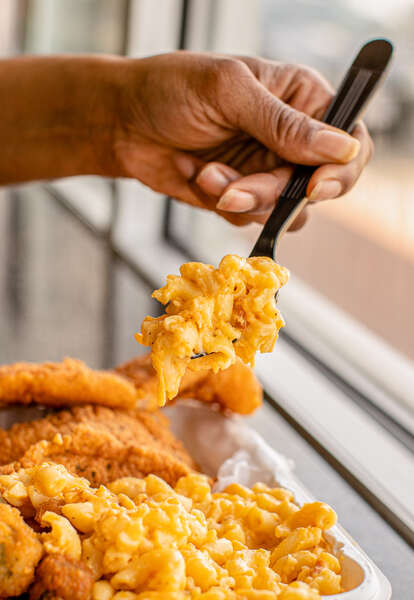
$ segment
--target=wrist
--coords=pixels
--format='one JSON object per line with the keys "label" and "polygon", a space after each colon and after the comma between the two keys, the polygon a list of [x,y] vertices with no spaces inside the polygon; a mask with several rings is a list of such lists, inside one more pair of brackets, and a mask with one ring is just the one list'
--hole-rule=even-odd
{"label": "wrist", "polygon": [[80,149],[84,155],[86,162],[85,168],[92,174],[111,177],[122,176],[119,168],[115,150],[116,143],[122,124],[122,97],[125,92],[125,71],[129,59],[115,56],[91,56],[84,59],[74,75],[76,91],[73,104],[74,119],[77,123],[73,130],[73,134],[78,141]]}
{"label": "wrist", "polygon": [[111,176],[131,177],[131,171],[128,158],[131,152],[139,164],[146,154],[147,145],[152,142],[152,129],[151,120],[148,116],[148,107],[151,102],[151,94],[146,96],[146,89],[154,91],[155,82],[150,82],[153,74],[151,67],[147,64],[151,59],[124,58],[120,60],[116,81],[111,82],[115,84],[114,97],[114,104],[112,108],[112,127],[111,147],[109,153],[111,157],[111,165],[107,167],[112,169]]}

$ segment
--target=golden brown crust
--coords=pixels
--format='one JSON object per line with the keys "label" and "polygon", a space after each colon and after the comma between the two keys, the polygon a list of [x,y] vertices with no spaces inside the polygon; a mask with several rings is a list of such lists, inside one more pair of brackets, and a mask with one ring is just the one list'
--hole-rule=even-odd
{"label": "golden brown crust", "polygon": [[[232,366],[215,374],[209,371],[207,377],[203,380],[199,381],[195,381],[190,385],[180,391],[179,398],[194,398],[203,402],[219,404],[223,408],[232,412],[244,415],[251,414],[261,405],[263,394],[262,388],[252,370],[241,361],[237,360]],[[185,381],[187,373],[183,378]]]}
{"label": "golden brown crust", "polygon": [[[262,401],[262,389],[252,370],[238,359],[235,364],[225,370],[215,374],[208,370],[195,371],[187,370],[181,382],[179,393],[175,400],[182,398],[192,398],[209,403],[215,403],[226,409],[239,414],[250,414],[260,406]],[[139,404],[148,410],[153,410],[157,405],[157,383],[156,374],[151,362],[151,355],[146,355],[137,357],[117,367],[115,371],[131,380],[137,388],[140,397]]]}
{"label": "golden brown crust", "polygon": [[121,444],[150,446],[155,449],[166,451],[192,468],[196,468],[196,465],[180,441],[175,438],[169,428],[168,419],[159,411],[148,413],[144,411],[123,410],[89,405],[90,406],[74,407],[70,410],[60,411],[35,421],[15,424],[8,431],[0,430],[0,464],[5,464],[17,460],[34,444],[42,440],[52,440],[57,433],[69,434],[75,429],[77,425],[82,423],[91,427],[97,432],[108,433],[115,437]]}
{"label": "golden brown crust", "polygon": [[130,360],[116,367],[115,372],[131,381],[138,392],[139,400],[139,407],[145,410],[154,410],[158,408],[157,397],[157,377],[154,369],[152,365],[150,354],[145,354]]}
{"label": "golden brown crust", "polygon": [[[120,365],[115,368],[115,372],[129,379],[136,387],[139,398],[139,407],[149,411],[154,410],[158,408],[157,393],[157,375],[151,361],[151,353],[132,358],[134,359]],[[193,371],[187,370],[182,380],[178,397],[187,391],[197,385],[202,385],[202,382],[206,380],[208,376],[208,371]]]}
{"label": "golden brown crust", "polygon": [[[27,405],[33,403],[58,407],[92,404],[115,408],[157,411],[157,377],[151,362],[151,358],[148,354],[133,359],[117,367],[114,372],[93,370],[87,367],[82,361],[67,358],[60,363],[17,363],[0,367],[0,407],[15,404]],[[262,394],[260,385],[249,367],[239,361],[226,370],[215,374],[208,370],[194,371],[188,369],[183,378],[177,398],[190,397],[206,402],[216,403],[225,409],[242,414],[250,414],[261,404]]]}
{"label": "golden brown crust", "polygon": [[[62,507],[65,503],[60,499],[54,498],[50,498],[44,502],[37,507],[35,514],[33,519],[37,524],[42,525],[42,520],[44,513],[50,511],[56,514],[60,515]],[[30,525],[33,526],[33,521]]]}
{"label": "golden brown crust", "polygon": [[0,503],[0,598],[5,598],[22,594],[33,580],[35,568],[42,555],[42,546],[35,533],[25,522],[18,510],[4,503]]}
{"label": "golden brown crust", "polygon": [[41,562],[36,571],[36,581],[30,589],[30,600],[90,600],[94,578],[92,573],[82,562],[73,560],[61,555],[48,555]]}
{"label": "golden brown crust", "polygon": [[10,474],[22,468],[27,468],[45,462],[53,462],[64,465],[72,474],[87,478],[95,486],[108,483],[121,477],[129,476],[142,477],[152,472],[167,481],[170,485],[174,485],[180,477],[187,475],[194,470],[190,466],[167,450],[152,444],[123,443],[110,433],[96,428],[86,423],[80,423],[75,426],[70,434],[51,441],[41,441],[31,446],[19,460],[0,467],[0,474]]}
{"label": "golden brown crust", "polygon": [[88,368],[82,361],[67,358],[60,363],[45,363],[39,364],[22,362],[0,367],[0,407],[12,404],[29,404],[34,403],[52,406],[81,405],[90,403],[113,407],[132,408],[136,405],[137,393],[135,388],[126,378],[109,371],[99,371]]}

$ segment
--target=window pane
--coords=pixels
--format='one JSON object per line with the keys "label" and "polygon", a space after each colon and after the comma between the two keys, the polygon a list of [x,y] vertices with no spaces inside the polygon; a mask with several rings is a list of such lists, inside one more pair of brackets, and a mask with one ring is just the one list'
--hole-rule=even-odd
{"label": "window pane", "polygon": [[26,51],[43,53],[48,52],[97,52],[120,53],[124,46],[124,30],[127,5],[127,0],[84,0],[75,3],[71,0],[60,0],[56,2],[52,0],[28,0],[27,19]]}
{"label": "window pane", "polygon": [[312,207],[311,221],[300,234],[287,236],[281,245],[280,257],[299,277],[317,289],[402,352],[414,360],[414,346],[408,325],[411,319],[411,301],[414,291],[414,205],[412,198],[414,146],[412,140],[414,121],[414,89],[409,56],[412,43],[408,35],[408,23],[414,24],[414,8],[411,1],[394,4],[366,2],[322,2],[280,1],[276,3],[262,0],[263,30],[262,51],[265,55],[286,61],[304,62],[318,69],[336,85],[361,41],[377,35],[388,35],[396,44],[396,57],[388,78],[367,111],[366,119],[376,143],[375,157],[354,190],[341,200]]}

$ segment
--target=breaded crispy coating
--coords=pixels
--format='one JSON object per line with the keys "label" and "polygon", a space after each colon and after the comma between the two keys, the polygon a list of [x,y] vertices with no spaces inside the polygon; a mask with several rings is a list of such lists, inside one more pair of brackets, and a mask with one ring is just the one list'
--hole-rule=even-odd
{"label": "breaded crispy coating", "polygon": [[151,413],[143,411],[123,410],[90,405],[70,409],[51,414],[43,418],[34,421],[14,424],[8,431],[0,430],[0,464],[6,464],[19,459],[34,444],[42,440],[50,441],[57,433],[64,434],[69,434],[80,424],[84,424],[94,429],[95,433],[109,434],[125,445],[147,446],[170,454],[193,469],[196,465],[180,441],[175,438],[169,428],[169,421],[159,410]]}
{"label": "breaded crispy coating", "polygon": [[[0,367],[0,407],[14,404],[27,405],[33,403],[56,407],[67,407],[79,405],[93,404],[115,408],[155,411],[158,407],[157,394],[157,377],[151,362],[151,358],[148,353],[119,366],[113,371],[101,371],[88,368],[82,361],[67,358],[60,363],[17,363]],[[215,374],[208,370],[194,371],[188,369],[183,378],[177,398],[190,397],[206,402],[216,403],[225,409],[242,414],[250,414],[261,404],[262,390],[252,370],[239,360],[226,370]]]}
{"label": "breaded crispy coating", "polygon": [[167,450],[153,444],[122,443],[111,433],[94,427],[90,424],[80,423],[75,426],[70,434],[62,436],[56,435],[51,442],[44,440],[32,445],[18,461],[0,467],[0,474],[10,474],[20,469],[29,467],[46,462],[53,462],[64,465],[72,474],[87,478],[93,486],[98,486],[126,476],[143,477],[151,473],[156,474],[171,485],[175,485],[178,479],[194,471],[190,466]]}
{"label": "breaded crispy coating", "polygon": [[[262,401],[262,389],[252,370],[238,359],[234,364],[227,369],[215,374],[208,370],[195,371],[187,370],[181,382],[179,392],[175,400],[182,398],[192,398],[209,403],[215,403],[226,409],[239,414],[250,414],[260,406]],[[151,362],[151,355],[146,355],[137,357],[117,367],[115,371],[119,374],[131,380],[136,387],[139,398],[139,405],[148,410],[154,410],[157,406],[157,377]]]}
{"label": "breaded crispy coating", "polygon": [[47,555],[41,562],[36,571],[36,580],[30,590],[29,596],[30,600],[90,600],[94,579],[92,572],[82,562],[73,560],[61,555]]}
{"label": "breaded crispy coating", "polygon": [[42,555],[42,545],[34,531],[26,524],[18,510],[4,503],[0,503],[0,598],[6,598],[21,595],[33,581],[35,568]]}
{"label": "breaded crispy coating", "polygon": [[158,407],[157,400],[157,379],[155,371],[152,365],[150,354],[145,354],[134,358],[116,367],[115,372],[120,375],[125,377],[133,383],[138,392],[139,400],[139,406],[146,410],[153,410]]}
{"label": "breaded crispy coating", "polygon": [[56,498],[49,498],[49,499],[40,504],[36,509],[35,515],[31,522],[31,526],[33,527],[33,520],[39,525],[42,525],[42,520],[44,513],[49,511],[59,515],[62,514],[61,509],[64,504],[63,501]]}
{"label": "breaded crispy coating", "polygon": [[59,406],[93,404],[98,404],[111,407],[134,408],[136,404],[137,395],[135,387],[124,377],[109,371],[101,371],[89,369],[81,360],[67,358],[60,363],[17,363],[0,367],[0,407],[12,404],[29,404],[34,403],[52,406]]}
{"label": "breaded crispy coating", "polygon": [[[207,376],[203,380],[188,382],[189,385],[180,389],[179,398],[193,398],[206,403],[211,403],[218,404],[223,408],[232,412],[244,415],[251,414],[261,405],[263,395],[262,388],[252,370],[239,359],[232,366],[215,374],[210,371],[207,372]],[[184,383],[187,377],[187,373],[183,379]]]}

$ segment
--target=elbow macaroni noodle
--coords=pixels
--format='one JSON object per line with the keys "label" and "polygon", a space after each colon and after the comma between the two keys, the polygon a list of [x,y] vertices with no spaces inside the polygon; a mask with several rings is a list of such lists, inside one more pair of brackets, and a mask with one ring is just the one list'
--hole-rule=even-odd
{"label": "elbow macaroni noodle", "polygon": [[[285,324],[276,306],[275,294],[288,280],[288,271],[267,257],[241,258],[235,255],[226,255],[216,270],[213,266],[195,262],[183,264],[180,269],[181,276],[168,275],[166,285],[153,293],[153,297],[166,306],[166,313],[159,318],[146,317],[142,323],[141,332],[136,334],[137,342],[152,347],[152,361],[159,378],[158,400],[160,405],[165,404],[166,397],[170,399],[177,395],[180,382],[187,368],[194,370],[211,369],[215,372],[229,367],[238,357],[253,367],[255,352],[272,352],[279,330]],[[199,354],[206,354],[194,359],[190,358]]]}
{"label": "elbow macaroni noodle", "polygon": [[127,477],[116,481],[106,487],[92,488],[86,479],[73,476],[61,465],[45,463],[10,475],[0,476],[0,492],[3,499],[20,509],[23,515],[29,517],[53,496],[62,506],[60,515],[48,510],[43,514],[42,524],[52,527],[50,531],[40,535],[46,553],[59,553],[85,562],[95,577],[92,600],[319,600],[321,595],[341,592],[340,563],[330,550],[321,532],[336,523],[336,513],[323,502],[315,502],[298,507],[289,491],[258,483],[249,489],[238,484],[229,485],[224,492],[213,494],[207,476],[192,474],[181,478],[174,489],[154,474],[141,479]]}

